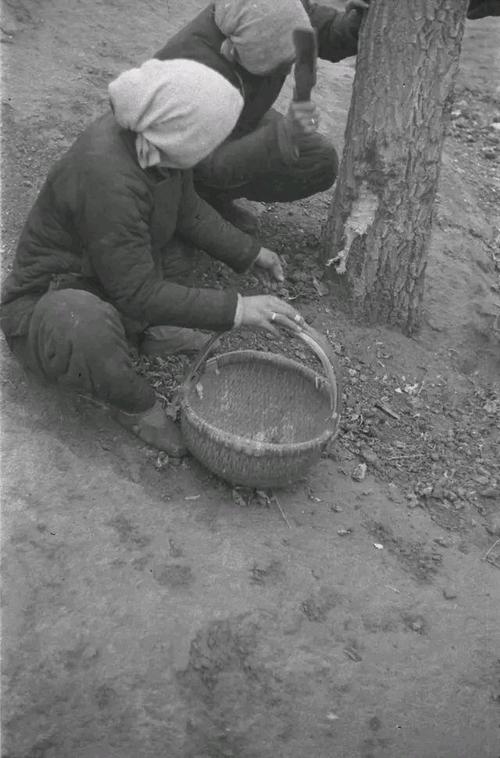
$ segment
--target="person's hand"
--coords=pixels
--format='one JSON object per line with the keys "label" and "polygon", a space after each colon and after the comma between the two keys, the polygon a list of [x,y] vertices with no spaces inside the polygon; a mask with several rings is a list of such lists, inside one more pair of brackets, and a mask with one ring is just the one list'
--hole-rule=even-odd
{"label": "person's hand", "polygon": [[319,122],[319,112],[316,106],[312,101],[299,102],[291,101],[286,118],[294,138],[299,138],[303,136],[307,136],[313,134],[318,130]]}
{"label": "person's hand", "polygon": [[368,10],[370,4],[370,0],[348,0],[345,6],[345,16],[350,33],[356,38],[358,37],[365,11]]}
{"label": "person's hand", "polygon": [[345,6],[345,12],[347,13],[351,11],[357,11],[361,12],[368,9],[370,0],[348,0]]}
{"label": "person's hand", "polygon": [[258,269],[257,274],[263,283],[268,286],[273,280],[280,283],[284,282],[284,273],[282,264],[278,254],[266,248],[262,247],[254,263],[254,264]]}
{"label": "person's hand", "polygon": [[305,326],[305,321],[301,315],[289,304],[283,300],[271,295],[261,295],[257,296],[242,297],[242,317],[241,326],[260,328],[279,336],[279,332],[276,326],[283,326],[291,331],[298,332]]}

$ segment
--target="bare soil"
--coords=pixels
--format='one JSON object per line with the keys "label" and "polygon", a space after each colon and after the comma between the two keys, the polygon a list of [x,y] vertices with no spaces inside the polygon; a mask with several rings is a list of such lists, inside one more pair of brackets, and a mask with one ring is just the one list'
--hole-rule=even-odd
{"label": "bare soil", "polygon": [[[341,435],[306,481],[278,495],[289,525],[273,502],[228,488],[190,459],[176,467],[119,429],[102,409],[35,384],[16,364],[2,341],[3,545],[3,757],[8,758],[285,758],[500,758],[500,553],[486,554],[500,536],[500,373],[499,142],[500,94],[495,89],[500,20],[468,22],[445,153],[427,276],[425,323],[417,338],[352,323],[336,306],[319,260],[321,228],[331,193],[290,205],[257,205],[262,240],[287,260],[287,293],[315,327],[325,333],[342,364],[345,396]],[[51,163],[106,105],[106,85],[121,69],[145,59],[204,4],[198,0],[159,3],[151,0],[3,0],[1,25],[3,137],[3,271],[8,270],[20,228]],[[322,112],[322,127],[341,149],[354,69],[352,61],[321,65],[316,97]],[[161,396],[169,399],[186,366],[185,360],[140,362]],[[245,333],[224,338],[221,349],[241,345],[284,352],[300,361],[312,362],[303,346]],[[257,285],[201,260],[200,273],[209,282],[235,281],[248,292]],[[367,478],[356,482],[351,475],[360,462],[367,464]]]}

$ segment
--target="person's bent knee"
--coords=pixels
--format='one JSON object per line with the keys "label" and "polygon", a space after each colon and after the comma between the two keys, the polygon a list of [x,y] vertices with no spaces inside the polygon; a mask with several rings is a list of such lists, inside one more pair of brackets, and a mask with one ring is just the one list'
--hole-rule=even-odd
{"label": "person's bent knee", "polygon": [[[128,348],[123,325],[117,311],[112,306],[91,293],[81,290],[65,289],[50,291],[42,297],[33,311],[28,334],[28,348],[35,371],[50,381],[61,381],[71,386],[78,386],[83,391],[92,393],[99,384],[106,383],[113,372],[119,374],[128,360]],[[88,377],[106,377],[106,382],[103,378],[92,380]]]}
{"label": "person's bent knee", "polygon": [[339,161],[337,153],[333,145],[322,135],[317,134],[302,146],[298,163],[292,169],[292,183],[299,188],[300,197],[306,197],[330,189],[338,176]]}
{"label": "person's bent knee", "polygon": [[86,290],[66,288],[68,289],[50,290],[40,298],[34,310],[40,315],[49,315],[56,313],[70,317],[74,314],[91,314],[98,310],[110,308],[109,304],[102,300],[94,294]]}
{"label": "person's bent knee", "polygon": [[38,302],[34,310],[31,322],[31,327],[38,328],[42,325],[46,328],[57,330],[60,334],[66,333],[77,339],[88,337],[95,341],[109,332],[110,327],[122,326],[117,311],[110,305],[92,293],[84,290],[70,289],[48,291]]}
{"label": "person's bent knee", "polygon": [[335,182],[338,175],[339,167],[339,160],[337,152],[333,145],[326,140],[323,140],[321,147],[317,154],[316,160],[317,170],[314,177],[317,179],[317,192],[322,192],[331,188]]}
{"label": "person's bent knee", "polygon": [[67,289],[47,292],[40,300],[34,310],[30,325],[27,348],[29,352],[31,365],[37,374],[48,381],[99,399],[103,402],[129,412],[146,410],[154,404],[154,391],[143,378],[137,375],[132,364],[122,322],[118,312],[113,306],[87,291]]}

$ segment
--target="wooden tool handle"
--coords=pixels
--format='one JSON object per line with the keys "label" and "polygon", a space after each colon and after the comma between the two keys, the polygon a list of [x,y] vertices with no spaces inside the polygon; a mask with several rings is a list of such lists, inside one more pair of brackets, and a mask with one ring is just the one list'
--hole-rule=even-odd
{"label": "wooden tool handle", "polygon": [[294,99],[297,103],[311,100],[311,94],[316,82],[317,56],[317,41],[315,29],[309,28],[296,28],[293,33],[293,38],[296,54],[294,73],[295,84]]}

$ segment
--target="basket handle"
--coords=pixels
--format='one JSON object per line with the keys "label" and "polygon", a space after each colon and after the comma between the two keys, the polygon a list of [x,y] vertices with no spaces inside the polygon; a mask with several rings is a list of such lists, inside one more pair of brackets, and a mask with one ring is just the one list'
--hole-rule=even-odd
{"label": "basket handle", "polygon": [[186,376],[183,383],[183,388],[186,389],[194,382],[212,350],[216,344],[222,337],[225,332],[213,334],[201,348]]}
{"label": "basket handle", "polygon": [[[338,409],[340,392],[339,385],[336,375],[340,375],[339,365],[333,356],[328,356],[326,351],[322,344],[324,340],[318,331],[306,324],[300,331],[294,332],[315,354],[321,363],[327,378],[329,387],[331,418],[337,422],[336,426],[338,427],[339,417]],[[183,389],[187,390],[190,385],[195,381],[212,350],[221,338],[225,332],[213,334],[201,349],[194,361],[183,383]]]}
{"label": "basket handle", "polygon": [[313,327],[306,325],[301,331],[297,332],[297,336],[313,351],[321,363],[328,381],[330,398],[330,407],[332,414],[332,419],[338,419],[339,395],[339,388],[333,364],[335,361],[335,367],[339,375],[339,368],[335,359],[329,357],[325,349],[321,343],[325,341],[318,332]]}

